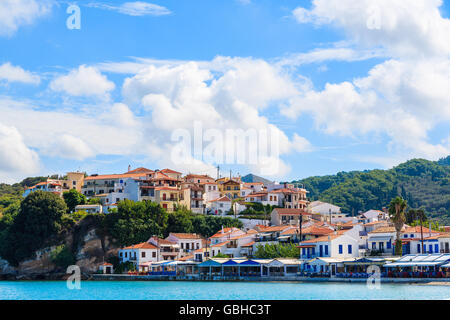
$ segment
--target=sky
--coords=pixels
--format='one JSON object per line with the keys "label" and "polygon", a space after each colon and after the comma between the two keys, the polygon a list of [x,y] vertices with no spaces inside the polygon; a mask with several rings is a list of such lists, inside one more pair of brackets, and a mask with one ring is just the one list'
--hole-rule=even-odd
{"label": "sky", "polygon": [[436,160],[450,154],[450,2],[437,0],[209,0],[109,1],[1,0],[0,5],[0,182],[14,183],[28,176],[59,174],[77,170],[93,174],[124,173],[128,167],[171,168],[186,173],[210,174],[215,178],[218,165],[222,175],[251,173],[282,181],[353,170],[386,169],[413,158]]}

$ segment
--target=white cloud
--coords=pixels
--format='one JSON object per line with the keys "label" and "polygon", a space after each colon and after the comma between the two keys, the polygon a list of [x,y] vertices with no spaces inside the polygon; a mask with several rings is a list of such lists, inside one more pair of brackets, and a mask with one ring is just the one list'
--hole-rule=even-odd
{"label": "white cloud", "polygon": [[[226,135],[227,130],[243,135],[253,132],[268,132],[269,136],[275,134],[280,156],[291,151],[290,141],[283,131],[271,124],[267,118],[261,116],[259,111],[265,108],[272,102],[284,100],[297,94],[297,88],[286,73],[282,70],[262,60],[219,57],[208,63],[189,62],[182,64],[178,63],[160,66],[153,65],[146,68],[136,75],[125,80],[123,87],[123,96],[128,103],[141,107],[151,115],[145,122],[149,128],[145,135],[154,138],[162,146],[164,142],[170,140],[171,134],[174,130],[183,129],[193,132],[195,123],[201,123],[202,131],[214,130],[223,135],[223,145],[231,144],[233,138]],[[258,144],[249,146],[249,153],[258,153]],[[282,164],[279,168],[287,171],[288,166]],[[271,174],[275,175],[282,171],[278,171]],[[167,147],[172,148],[173,143]]]}
{"label": "white cloud", "polygon": [[155,16],[159,16],[171,14],[171,11],[165,7],[150,3],[139,1],[134,2],[126,2],[118,6],[116,5],[112,5],[101,3],[89,3],[87,6],[101,9],[110,10],[118,12],[122,14],[133,16],[143,16],[148,15]]}
{"label": "white cloud", "polygon": [[5,125],[0,123],[0,182],[11,182],[15,181],[17,177],[21,177],[27,174],[35,174],[39,169],[39,157],[37,153],[29,148],[24,142],[22,137],[17,128]]}
{"label": "white cloud", "polygon": [[296,151],[297,152],[309,152],[313,150],[313,148],[310,142],[305,138],[300,136],[296,133],[295,133],[293,138],[292,141],[292,149]]}
{"label": "white cloud", "polygon": [[367,77],[356,79],[352,82],[345,82],[337,84],[327,84],[322,91],[309,90],[291,100],[292,104],[282,110],[282,114],[295,119],[303,113],[312,114],[317,127],[329,134],[338,134],[344,136],[364,135],[369,133],[386,134],[391,138],[390,148],[402,153],[434,159],[447,155],[450,151],[449,146],[439,144],[433,145],[428,142],[428,132],[439,123],[446,123],[450,121],[450,99],[446,93],[450,85],[448,75],[450,71],[450,60],[421,60],[407,61],[389,60],[373,68]]}
{"label": "white cloud", "polygon": [[345,42],[359,49],[354,50],[345,48],[322,49],[317,52],[294,56],[288,62],[300,64],[306,61],[319,61],[333,56],[338,60],[350,60],[372,50],[391,59],[372,68],[367,76],[340,83],[327,83],[322,91],[315,90],[312,86],[290,101],[291,105],[283,107],[282,114],[295,119],[305,113],[312,114],[316,127],[327,133],[355,137],[368,134],[387,135],[390,140],[386,149],[391,155],[379,163],[389,163],[413,157],[424,157],[430,159],[435,159],[450,154],[450,145],[446,143],[430,143],[428,135],[430,131],[438,125],[450,122],[450,100],[447,93],[450,87],[450,59],[450,20],[442,17],[439,11],[442,1],[438,0],[419,0],[415,1],[393,0],[312,0],[312,9],[298,8],[292,12],[300,23],[328,24],[345,31],[348,37]]}
{"label": "white cloud", "polygon": [[[41,155],[58,156],[77,160],[101,154],[126,156],[141,153],[143,141],[141,134],[142,129],[139,124],[135,125],[128,123],[129,119],[121,119],[110,115],[119,114],[117,106],[112,106],[110,110],[96,112],[87,114],[81,111],[67,112],[60,110],[39,110],[34,104],[2,98],[0,102],[0,114],[4,123],[12,124],[21,132],[26,145],[38,150]],[[122,105],[122,115],[127,113]],[[70,148],[75,148],[71,152]]]}
{"label": "white cloud", "polygon": [[36,20],[44,16],[50,12],[54,1],[48,0],[2,0],[0,3],[0,36],[12,36],[22,26],[31,24]]}
{"label": "white cloud", "polygon": [[14,66],[9,62],[0,65],[0,80],[4,80],[8,82],[18,82],[32,84],[40,84],[40,77],[30,72],[25,70],[19,66]]}
{"label": "white cloud", "polygon": [[312,0],[313,5],[310,10],[300,7],[292,12],[299,23],[314,23],[318,25],[331,24],[344,30],[352,40],[361,45],[371,47],[382,47],[388,49],[393,56],[422,56],[450,54],[450,20],[442,17],[438,8],[442,5],[442,0],[417,0],[413,1],[397,0]]}
{"label": "white cloud", "polygon": [[304,64],[318,63],[326,61],[344,61],[348,62],[361,61],[376,58],[385,57],[386,53],[382,50],[378,49],[358,50],[346,47],[336,47],[332,48],[317,49],[306,53],[291,54],[280,59],[277,63],[280,66],[289,66],[287,67],[306,65]]}
{"label": "white cloud", "polygon": [[107,77],[101,74],[96,68],[88,66],[82,65],[77,69],[72,70],[66,75],[57,77],[50,84],[50,88],[55,91],[64,92],[72,96],[96,96],[100,97],[115,89],[115,84],[107,79]]}
{"label": "white cloud", "polygon": [[57,136],[48,147],[40,150],[43,153],[53,157],[57,157],[65,159],[82,160],[93,156],[94,154],[93,150],[90,148],[86,142],[79,138],[68,134],[62,134],[61,136]]}

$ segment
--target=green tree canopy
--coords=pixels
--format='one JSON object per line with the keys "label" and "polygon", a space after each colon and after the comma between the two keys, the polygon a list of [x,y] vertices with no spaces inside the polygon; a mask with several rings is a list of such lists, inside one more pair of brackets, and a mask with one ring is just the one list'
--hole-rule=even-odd
{"label": "green tree canopy", "polygon": [[71,189],[70,191],[67,191],[63,193],[63,197],[66,204],[68,208],[69,212],[73,212],[75,209],[76,205],[81,205],[86,203],[86,197],[75,189]]}
{"label": "green tree canopy", "polygon": [[137,202],[129,200],[119,201],[117,210],[114,210],[106,216],[106,223],[108,232],[116,241],[119,246],[126,246],[146,241],[153,235],[163,236],[165,229],[167,228],[168,216],[167,212],[157,204],[149,201]]}
{"label": "green tree canopy", "polygon": [[396,245],[395,249],[396,255],[402,255],[402,248],[401,231],[406,221],[405,211],[407,207],[407,201],[398,196],[391,200],[389,207],[389,214],[390,218],[394,224],[396,232]]}
{"label": "green tree canopy", "polygon": [[40,191],[36,191],[28,195],[22,202],[18,213],[14,218],[12,223],[3,235],[0,247],[0,255],[7,260],[13,265],[16,265],[23,260],[31,257],[36,250],[44,247],[52,237],[56,236],[62,230],[62,216],[67,212],[67,207],[64,201],[57,195],[52,193]]}

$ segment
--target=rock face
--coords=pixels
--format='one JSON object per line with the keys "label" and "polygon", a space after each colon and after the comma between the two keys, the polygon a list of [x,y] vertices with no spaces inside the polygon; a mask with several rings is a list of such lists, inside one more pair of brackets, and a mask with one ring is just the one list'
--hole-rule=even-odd
{"label": "rock face", "polygon": [[98,237],[94,228],[92,228],[87,232],[83,238],[83,244],[77,252],[76,257],[77,262],[76,263],[80,268],[82,272],[91,273],[97,271],[100,264],[102,264],[108,258],[112,256],[117,256],[118,248],[112,246],[108,238],[102,239]]}
{"label": "rock face", "polygon": [[[113,246],[107,236],[103,238],[98,235],[95,227],[89,219],[85,217],[77,226],[72,233],[67,234],[63,242],[68,248],[72,248],[75,253],[76,263],[80,268],[81,272],[85,274],[96,272],[99,266],[111,256],[117,256],[118,248]],[[34,258],[21,262],[17,268],[10,266],[7,261],[0,259],[0,279],[9,279],[13,278],[20,279],[60,279],[64,278],[66,270],[59,268],[52,262],[50,257],[51,253],[58,246],[54,245],[46,248],[41,249],[35,252]]]}

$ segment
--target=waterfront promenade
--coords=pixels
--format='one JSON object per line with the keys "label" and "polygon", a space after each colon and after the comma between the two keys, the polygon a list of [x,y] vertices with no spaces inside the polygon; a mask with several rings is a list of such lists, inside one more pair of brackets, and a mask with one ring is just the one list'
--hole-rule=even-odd
{"label": "waterfront promenade", "polygon": [[[163,275],[139,275],[117,274],[92,274],[92,280],[103,281],[198,281],[239,282],[323,282],[346,283],[366,283],[368,279],[366,278],[348,278],[326,277],[312,277],[290,276],[251,277],[239,277],[203,276],[185,276]],[[418,283],[422,284],[433,283],[450,285],[450,278],[394,278],[380,277],[380,283]]]}

